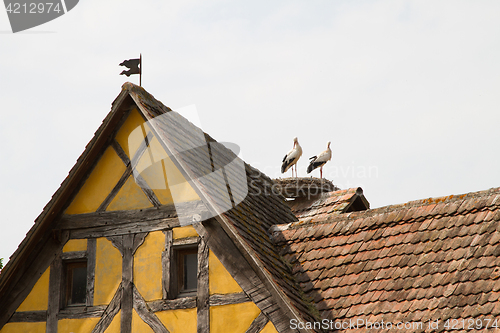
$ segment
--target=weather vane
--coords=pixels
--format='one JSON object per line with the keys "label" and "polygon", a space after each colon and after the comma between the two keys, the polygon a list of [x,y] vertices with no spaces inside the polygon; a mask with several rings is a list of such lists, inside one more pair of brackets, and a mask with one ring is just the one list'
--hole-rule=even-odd
{"label": "weather vane", "polygon": [[128,77],[131,75],[135,74],[139,74],[140,79],[139,82],[141,87],[142,85],[142,54],[140,54],[140,58],[136,59],[132,59],[126,60],[119,64],[120,66],[124,66],[128,68],[128,70],[124,70],[119,74],[121,75],[125,75]]}

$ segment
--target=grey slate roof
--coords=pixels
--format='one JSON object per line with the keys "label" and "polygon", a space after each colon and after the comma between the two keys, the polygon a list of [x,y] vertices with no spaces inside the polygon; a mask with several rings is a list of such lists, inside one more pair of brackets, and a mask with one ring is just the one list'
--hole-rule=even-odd
{"label": "grey slate roof", "polygon": [[[201,193],[202,200],[206,202],[207,206],[214,208],[229,221],[272,277],[275,282],[301,315],[308,320],[314,320],[312,308],[309,303],[304,297],[289,267],[279,254],[279,250],[269,237],[268,230],[274,225],[298,220],[287,206],[283,197],[274,193],[272,189],[273,181],[258,170],[240,160],[233,152],[217,142],[186,119],[175,112],[171,111],[140,87],[127,83],[124,86],[137,104],[150,114],[151,118],[156,117],[167,111],[168,117],[160,118],[152,124],[158,135],[184,172],[192,185]],[[231,163],[240,162],[244,167],[243,172],[237,167],[230,167]],[[224,192],[229,187],[230,198],[234,200],[228,204],[228,199]],[[249,189],[247,195],[240,193],[245,188]],[[228,174],[224,176],[220,170],[224,170]],[[239,181],[244,183],[235,184]],[[218,172],[219,176],[213,174]]]}

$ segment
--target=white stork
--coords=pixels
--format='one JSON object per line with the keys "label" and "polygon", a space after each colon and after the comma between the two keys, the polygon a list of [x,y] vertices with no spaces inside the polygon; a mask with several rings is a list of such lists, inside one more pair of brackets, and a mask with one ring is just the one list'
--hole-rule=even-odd
{"label": "white stork", "polygon": [[297,178],[297,168],[296,164],[302,154],[302,149],[298,141],[297,137],[295,137],[293,141],[294,141],[294,145],[292,149],[284,156],[282,165],[281,170],[282,173],[285,173],[291,166],[292,168],[292,178],[293,176],[293,167],[295,164],[295,175]]}
{"label": "white stork", "polygon": [[308,158],[311,160],[309,165],[307,169],[307,173],[311,172],[315,169],[319,167],[320,167],[320,176],[322,180],[322,168],[331,158],[332,153],[330,147],[331,142],[327,142],[327,149],[315,156]]}

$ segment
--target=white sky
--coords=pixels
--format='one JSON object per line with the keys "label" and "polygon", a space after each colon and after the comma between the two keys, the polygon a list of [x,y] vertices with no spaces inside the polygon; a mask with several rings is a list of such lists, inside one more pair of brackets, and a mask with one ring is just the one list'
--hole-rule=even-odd
{"label": "white sky", "polygon": [[119,76],[121,60],[143,56],[143,87],[173,110],[195,104],[204,130],[218,140],[236,143],[241,147],[243,159],[272,177],[278,177],[282,157],[292,146],[292,138],[297,135],[305,153],[299,163],[299,176],[306,176],[307,158],[325,149],[327,141],[332,141],[333,159],[324,167],[324,175],[342,188],[361,186],[373,208],[417,199],[470,192],[500,186],[500,158],[498,153],[500,113],[500,1],[236,1],[82,0],[75,8],[60,18],[22,33],[12,34],[6,12],[0,8],[0,169],[2,173],[0,180],[0,257],[8,258],[15,250],[101,123],[125,81],[138,84],[138,76]]}

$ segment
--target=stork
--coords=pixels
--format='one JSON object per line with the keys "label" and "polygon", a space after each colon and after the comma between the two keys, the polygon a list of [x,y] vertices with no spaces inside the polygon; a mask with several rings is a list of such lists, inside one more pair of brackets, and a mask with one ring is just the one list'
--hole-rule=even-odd
{"label": "stork", "polygon": [[310,159],[310,163],[307,169],[307,173],[311,172],[315,169],[319,167],[320,169],[320,176],[322,180],[322,168],[331,158],[332,153],[330,147],[331,142],[329,141],[327,144],[327,149],[315,156],[308,158]]}
{"label": "stork", "polygon": [[282,162],[281,172],[284,173],[291,167],[292,169],[292,178],[293,176],[293,166],[295,166],[295,175],[297,179],[297,168],[296,164],[302,154],[302,149],[298,141],[298,140],[297,136],[292,140],[294,141],[294,145],[292,149],[285,155]]}

